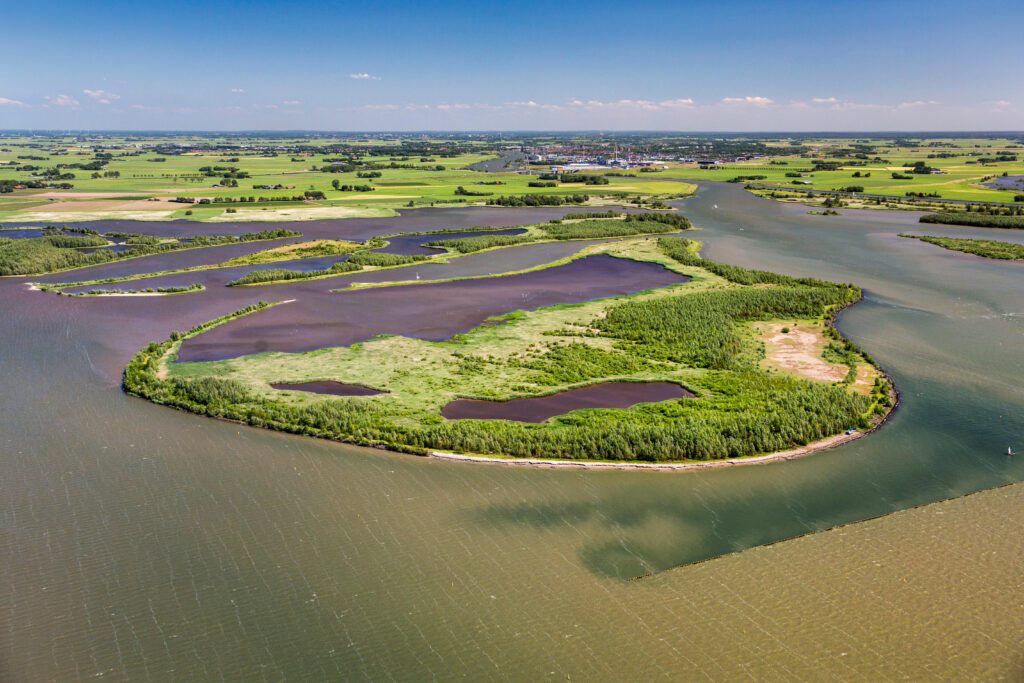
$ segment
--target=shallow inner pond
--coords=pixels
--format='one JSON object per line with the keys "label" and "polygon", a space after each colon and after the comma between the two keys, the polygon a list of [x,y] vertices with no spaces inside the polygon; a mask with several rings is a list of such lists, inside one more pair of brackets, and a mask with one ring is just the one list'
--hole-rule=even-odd
{"label": "shallow inner pond", "polygon": [[471,399],[459,399],[449,403],[442,409],[442,415],[448,419],[495,419],[539,423],[552,417],[576,410],[592,408],[626,408],[642,403],[651,403],[686,397],[695,397],[692,393],[672,382],[607,382],[570,390],[547,396],[515,399],[506,401],[495,401]]}
{"label": "shallow inner pond", "polygon": [[345,383],[334,381],[326,380],[295,383],[275,383],[270,385],[275,389],[280,390],[297,391],[342,396],[369,396],[385,393],[362,385]]}

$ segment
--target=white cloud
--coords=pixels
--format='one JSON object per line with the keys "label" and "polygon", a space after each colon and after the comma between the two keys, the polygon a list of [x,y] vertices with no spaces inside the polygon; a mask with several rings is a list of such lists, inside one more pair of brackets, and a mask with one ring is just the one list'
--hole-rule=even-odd
{"label": "white cloud", "polygon": [[722,99],[722,102],[726,104],[748,104],[758,106],[765,106],[773,103],[773,100],[769,98],[760,96],[747,96],[743,97],[726,97]]}
{"label": "white cloud", "polygon": [[45,96],[44,99],[50,104],[61,107],[77,108],[81,105],[78,100],[70,96],[64,94],[60,94],[52,97],[50,96]]}
{"label": "white cloud", "polygon": [[302,101],[296,100],[284,100],[282,103],[283,105],[290,106],[300,105]]}
{"label": "white cloud", "polygon": [[22,107],[27,106],[21,101],[4,97],[0,97],[0,106],[11,106]]}
{"label": "white cloud", "polygon": [[677,99],[664,100],[658,103],[661,108],[686,108],[693,107],[695,103],[692,98],[679,98]]}
{"label": "white cloud", "polygon": [[668,108],[669,109],[693,106],[694,102],[689,98],[670,99],[657,102],[651,100],[635,99],[624,99],[608,101],[594,100],[588,100],[584,101],[574,98],[568,102],[567,106],[592,110],[607,109],[620,110],[657,111]]}
{"label": "white cloud", "polygon": [[231,88],[230,91],[232,93],[236,93],[241,94],[239,93],[243,93],[246,91],[242,88]]}
{"label": "white cloud", "polygon": [[354,73],[350,74],[350,79],[361,80],[369,80],[380,81],[381,77],[362,72],[363,73]]}
{"label": "white cloud", "polygon": [[99,89],[93,90],[84,88],[83,93],[97,103],[107,105],[121,98],[119,95]]}
{"label": "white cloud", "polygon": [[896,107],[900,109],[914,108],[924,106],[936,105],[940,103],[932,100],[926,101],[917,100],[915,101],[902,102]]}
{"label": "white cloud", "polygon": [[834,97],[812,97],[812,102],[816,104],[838,104],[839,100]]}

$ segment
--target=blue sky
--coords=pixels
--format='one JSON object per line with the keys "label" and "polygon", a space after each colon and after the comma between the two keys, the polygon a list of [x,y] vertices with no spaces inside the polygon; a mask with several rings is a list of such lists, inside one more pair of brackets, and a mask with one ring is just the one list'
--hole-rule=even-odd
{"label": "blue sky", "polygon": [[5,70],[0,78],[0,128],[236,130],[572,130],[1017,130],[1024,129],[1024,44],[1020,39],[1024,2],[999,0],[976,3],[938,1],[860,2],[532,2],[240,2],[57,2],[4,4],[0,45]]}

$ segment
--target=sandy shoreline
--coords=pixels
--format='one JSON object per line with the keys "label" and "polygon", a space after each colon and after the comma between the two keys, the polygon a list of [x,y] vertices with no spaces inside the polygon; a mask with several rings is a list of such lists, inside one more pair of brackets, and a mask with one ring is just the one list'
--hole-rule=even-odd
{"label": "sandy shoreline", "polygon": [[762,464],[799,458],[817,452],[837,447],[865,436],[871,432],[858,432],[851,434],[842,434],[826,438],[795,449],[757,456],[717,460],[684,462],[668,462],[664,463],[629,461],[618,462],[608,461],[589,461],[533,458],[505,458],[465,455],[441,451],[430,451],[427,457],[444,460],[514,466],[577,469],[646,470],[673,471],[682,471]]}

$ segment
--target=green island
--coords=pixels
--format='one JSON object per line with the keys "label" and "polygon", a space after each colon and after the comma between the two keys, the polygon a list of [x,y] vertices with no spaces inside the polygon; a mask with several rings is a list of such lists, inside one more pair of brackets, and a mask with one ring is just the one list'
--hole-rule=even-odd
{"label": "green island", "polygon": [[[0,276],[40,275],[78,269],[115,261],[120,261],[173,251],[221,246],[240,243],[266,241],[301,236],[301,233],[285,229],[278,229],[247,233],[238,236],[224,235],[200,235],[184,238],[156,237],[123,233],[111,233],[69,234],[71,230],[52,228],[44,229],[45,234],[39,237],[19,238],[4,238],[0,232]],[[122,238],[127,249],[117,252],[109,247],[115,246],[114,238]]]}
{"label": "green island", "polygon": [[984,212],[944,212],[924,215],[919,219],[921,223],[955,225],[971,227],[982,227],[1008,229],[1024,229],[1024,215],[1016,214]]}
{"label": "green island", "polygon": [[[862,293],[854,286],[746,269],[700,258],[698,242],[679,237],[629,237],[580,249],[575,259],[597,254],[660,264],[692,279],[686,283],[629,295],[509,313],[443,343],[396,336],[379,337],[363,343],[302,353],[265,353],[214,362],[178,363],[175,356],[183,341],[267,306],[261,303],[147,346],[134,357],[123,374],[124,390],[158,403],[201,414],[294,433],[421,454],[438,451],[499,457],[661,462],[722,460],[808,447],[853,430],[869,430],[885,418],[896,402],[891,382],[861,350],[840,336],[830,322],[837,311],[858,301]],[[695,396],[617,409],[578,410],[535,424],[501,420],[446,420],[440,413],[445,404],[464,397],[497,401],[546,395],[611,381],[676,382]],[[302,391],[278,391],[270,385],[325,380],[361,385],[385,392],[378,395],[340,398]],[[392,287],[425,286],[409,280],[396,280]]]}
{"label": "green island", "polygon": [[994,240],[959,238],[901,233],[900,237],[915,239],[947,249],[992,259],[1007,260],[1024,260],[1024,245],[1016,243]]}

